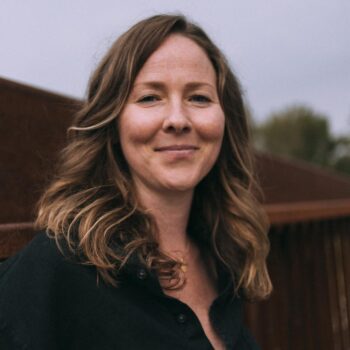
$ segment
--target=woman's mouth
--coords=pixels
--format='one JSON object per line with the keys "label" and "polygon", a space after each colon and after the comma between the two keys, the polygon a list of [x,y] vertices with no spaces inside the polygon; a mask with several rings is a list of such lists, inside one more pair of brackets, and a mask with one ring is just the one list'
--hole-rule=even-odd
{"label": "woman's mouth", "polygon": [[187,144],[183,144],[179,145],[177,144],[175,145],[171,145],[163,146],[155,148],[155,152],[158,152],[163,155],[169,160],[171,161],[186,160],[192,159],[193,156],[199,148],[198,146]]}
{"label": "woman's mouth", "polygon": [[184,151],[182,152],[189,151],[194,151],[199,149],[200,148],[194,145],[189,145],[185,144],[183,145],[171,145],[159,147],[155,148],[155,151],[158,152],[179,152]]}

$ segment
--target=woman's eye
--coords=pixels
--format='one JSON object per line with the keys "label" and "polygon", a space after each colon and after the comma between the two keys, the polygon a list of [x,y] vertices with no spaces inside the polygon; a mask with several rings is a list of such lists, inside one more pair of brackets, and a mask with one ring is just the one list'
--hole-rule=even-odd
{"label": "woman's eye", "polygon": [[138,103],[151,103],[159,100],[160,99],[156,96],[152,95],[146,95],[148,96],[144,96],[137,100]]}
{"label": "woman's eye", "polygon": [[206,96],[202,95],[194,95],[190,97],[190,101],[196,102],[199,103],[208,103],[212,100]]}

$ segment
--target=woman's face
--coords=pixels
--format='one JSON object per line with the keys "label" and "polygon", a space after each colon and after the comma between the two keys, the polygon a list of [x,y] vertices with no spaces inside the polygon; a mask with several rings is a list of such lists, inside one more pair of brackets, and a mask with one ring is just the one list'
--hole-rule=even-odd
{"label": "woman's face", "polygon": [[164,193],[175,192],[192,192],[194,188],[207,174],[213,166],[218,156],[221,147],[224,131],[225,118],[224,113],[220,105],[216,85],[216,74],[212,65],[205,52],[193,41],[183,36],[174,34],[168,37],[164,42],[148,59],[138,74],[127,102],[119,118],[119,131],[122,150],[131,172],[136,188],[139,193],[145,190]]}

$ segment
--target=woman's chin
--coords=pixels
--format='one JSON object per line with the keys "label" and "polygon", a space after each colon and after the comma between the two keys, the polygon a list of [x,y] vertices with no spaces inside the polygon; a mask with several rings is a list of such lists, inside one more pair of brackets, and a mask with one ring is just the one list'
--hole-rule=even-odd
{"label": "woman's chin", "polygon": [[197,184],[197,182],[183,181],[172,181],[174,182],[169,182],[162,184],[164,185],[160,188],[167,192],[177,192],[181,193],[188,192],[192,192],[196,186]]}

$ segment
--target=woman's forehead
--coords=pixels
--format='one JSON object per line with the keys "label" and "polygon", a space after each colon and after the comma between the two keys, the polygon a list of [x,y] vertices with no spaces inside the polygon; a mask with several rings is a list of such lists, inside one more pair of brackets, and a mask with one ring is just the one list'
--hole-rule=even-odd
{"label": "woman's forehead", "polygon": [[182,77],[197,83],[215,84],[216,76],[214,68],[206,53],[204,51],[199,45],[192,40],[181,35],[172,35],[167,38],[155,52],[150,56],[141,69],[135,81],[135,85],[146,82],[170,80],[176,78]]}

